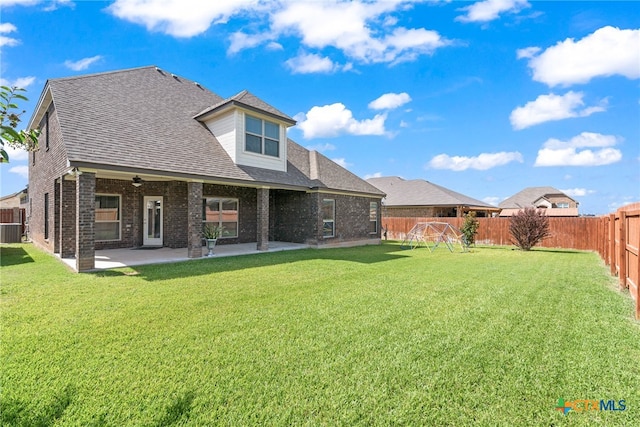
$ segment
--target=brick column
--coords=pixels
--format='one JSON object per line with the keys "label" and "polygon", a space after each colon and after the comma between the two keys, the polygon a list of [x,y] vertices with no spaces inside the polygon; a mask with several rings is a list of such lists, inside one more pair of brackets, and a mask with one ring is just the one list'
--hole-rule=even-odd
{"label": "brick column", "polygon": [[203,184],[200,182],[189,182],[187,190],[188,204],[188,258],[197,258],[202,257],[202,210]]}
{"label": "brick column", "polygon": [[85,172],[76,177],[76,247],[75,251],[76,263],[76,271],[84,271],[93,270],[95,266],[95,190],[96,182],[94,173]]}
{"label": "brick column", "polygon": [[60,234],[59,236],[60,240],[59,245],[61,258],[71,258],[75,257],[76,243],[76,182],[64,179],[63,177],[60,183],[60,201],[59,208]]}
{"label": "brick column", "polygon": [[257,250],[262,251],[267,251],[269,247],[268,241],[269,223],[269,188],[259,188],[257,191]]}
{"label": "brick column", "polygon": [[53,211],[54,223],[54,237],[53,241],[54,247],[53,253],[60,253],[60,242],[61,244],[60,236],[61,230],[60,211],[61,199],[62,177],[55,181],[54,186],[54,207]]}

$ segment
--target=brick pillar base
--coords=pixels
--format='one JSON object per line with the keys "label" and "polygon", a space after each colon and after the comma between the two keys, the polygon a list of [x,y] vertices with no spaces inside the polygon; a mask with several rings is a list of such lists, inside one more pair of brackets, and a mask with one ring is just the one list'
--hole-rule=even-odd
{"label": "brick pillar base", "polygon": [[269,188],[259,188],[257,191],[257,250],[262,251],[267,251],[269,247],[268,241],[269,223]]}
{"label": "brick pillar base", "polygon": [[95,190],[96,182],[94,173],[85,172],[77,176],[76,181],[76,248],[75,252],[76,260],[76,271],[84,271],[93,270],[95,267]]}
{"label": "brick pillar base", "polygon": [[202,212],[203,184],[199,182],[188,182],[188,193],[188,258],[197,258],[202,257],[202,229],[203,225]]}

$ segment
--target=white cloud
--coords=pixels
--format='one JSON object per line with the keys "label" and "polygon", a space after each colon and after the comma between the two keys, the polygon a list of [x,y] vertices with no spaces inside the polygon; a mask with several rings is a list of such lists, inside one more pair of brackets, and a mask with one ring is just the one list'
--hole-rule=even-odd
{"label": "white cloud", "polygon": [[[16,166],[9,168],[9,172],[17,174],[21,176],[26,179],[28,179],[28,173],[29,169],[28,166],[27,166],[21,165],[23,166]],[[11,161],[11,156],[10,159]]]}
{"label": "white cloud", "polygon": [[17,31],[17,27],[14,25],[10,23],[0,23],[0,33],[8,33]]}
{"label": "white cloud", "polygon": [[28,159],[28,153],[26,150],[10,147],[12,146],[5,145],[4,148],[8,155],[11,162],[18,161],[23,161]]}
{"label": "white cloud", "polygon": [[300,114],[296,115],[298,122],[297,127],[302,130],[305,139],[309,139],[321,137],[335,137],[342,134],[359,135],[385,135],[385,126],[386,114],[379,114],[370,119],[356,120],[353,116],[352,112],[341,103],[335,103],[330,105],[312,107],[306,114]]}
{"label": "white cloud", "polygon": [[331,59],[315,54],[302,54],[298,56],[290,59],[285,62],[285,63],[292,71],[295,74],[324,73],[330,73],[339,68]]}
{"label": "white cloud", "polygon": [[[9,46],[9,47],[18,45],[20,42],[19,40],[6,36],[0,35],[0,47],[5,46]],[[8,23],[0,23],[0,33],[9,33],[17,31],[17,29],[14,24]]]}
{"label": "white cloud", "polygon": [[345,158],[332,158],[334,159],[330,159],[334,162],[346,169],[349,169],[347,168],[353,165],[345,160]]}
{"label": "white cloud", "polygon": [[535,101],[531,101],[522,106],[513,110],[510,116],[510,120],[514,129],[519,130],[541,123],[577,117],[585,117],[597,112],[601,112],[606,111],[607,100],[603,99],[598,106],[584,107],[584,93],[570,91],[563,95],[556,95],[552,93],[545,95],[540,95]]}
{"label": "white cloud", "polygon": [[44,11],[51,11],[56,10],[60,6],[69,6],[73,7],[74,5],[73,1],[69,0],[45,0],[47,1],[39,0],[0,0],[0,4],[4,7],[15,6],[31,6],[43,3],[45,4]]}
{"label": "white cloud", "polygon": [[579,84],[589,82],[592,78],[619,75],[632,79],[640,78],[640,29],[632,30],[623,30],[610,26],[606,26],[576,42],[571,37],[548,48],[538,55],[540,48],[529,48],[518,51],[519,58],[529,58],[528,66],[533,70],[533,80],[545,83],[550,86]]}
{"label": "white cloud", "polygon": [[618,143],[621,139],[612,135],[604,135],[597,133],[584,132],[566,141],[564,141],[552,138],[546,141],[538,152],[534,166],[544,167],[547,166],[597,166],[606,165],[618,162],[622,159],[622,154],[620,150],[612,147]]}
{"label": "white cloud", "polygon": [[390,93],[384,94],[375,100],[369,103],[368,106],[370,109],[379,110],[385,110],[394,109],[399,107],[411,101],[411,97],[405,92],[397,94],[398,93]]}
{"label": "white cloud", "polygon": [[251,0],[204,1],[198,0],[117,0],[106,9],[116,17],[135,23],[143,25],[150,31],[159,31],[176,37],[189,38],[203,33],[213,24],[226,23],[230,17],[245,10],[257,7],[256,2]]}
{"label": "white cloud", "polygon": [[483,197],[482,201],[489,204],[496,206],[503,200],[499,197],[495,196],[488,196],[484,198]]}
{"label": "white cloud", "polygon": [[478,156],[473,157],[457,156],[450,156],[446,154],[441,154],[432,158],[427,165],[429,168],[438,169],[445,169],[455,171],[463,171],[468,169],[485,170],[504,165],[514,161],[523,163],[523,156],[518,152],[500,152],[496,153],[483,153]]}
{"label": "white cloud", "polygon": [[383,176],[381,172],[376,172],[372,174],[366,174],[364,177],[365,181],[366,180],[370,178],[379,178]]}
{"label": "white cloud", "polygon": [[40,2],[40,0],[2,0],[0,3],[3,7],[16,6],[14,5],[21,6],[29,6],[34,5]]}
{"label": "white cloud", "polygon": [[[197,0],[116,0],[107,10],[119,18],[145,26],[148,30],[161,32],[177,37],[191,37],[204,33],[213,24],[224,23],[236,16],[262,17],[262,22],[254,21],[258,29],[256,34],[235,33],[230,37],[229,55],[266,43],[275,43],[278,37],[297,37],[307,50],[337,49],[348,58],[363,63],[395,63],[414,60],[420,55],[431,54],[437,49],[452,43],[435,31],[422,28],[396,27],[398,20],[389,14],[410,9],[413,2],[409,0],[344,1],[340,0],[294,1],[268,0],[261,1],[251,0],[203,1]],[[321,68],[321,72],[326,72],[326,68]],[[353,66],[348,64],[345,70]]]}
{"label": "white cloud", "polygon": [[320,152],[331,151],[336,149],[336,148],[333,144],[327,143],[323,143],[325,144],[318,144],[310,146],[305,147],[310,150],[314,150]]}
{"label": "white cloud", "polygon": [[35,77],[31,76],[21,77],[11,81],[0,77],[0,85],[11,87],[17,87],[25,89],[29,86],[35,81]]}
{"label": "white cloud", "polygon": [[95,56],[81,59],[76,61],[66,60],[64,63],[65,66],[70,69],[76,71],[82,71],[87,69],[93,64],[98,61],[102,59],[102,55],[97,55]]}
{"label": "white cloud", "polygon": [[583,188],[575,188],[571,189],[561,189],[560,191],[571,197],[580,197],[594,194],[597,192],[594,190],[590,190]]}
{"label": "white cloud", "polygon": [[516,13],[525,8],[531,7],[527,0],[484,0],[459,9],[461,11],[466,12],[466,15],[462,15],[455,18],[456,21],[465,22],[488,22],[499,18],[500,14],[507,12],[512,13]]}

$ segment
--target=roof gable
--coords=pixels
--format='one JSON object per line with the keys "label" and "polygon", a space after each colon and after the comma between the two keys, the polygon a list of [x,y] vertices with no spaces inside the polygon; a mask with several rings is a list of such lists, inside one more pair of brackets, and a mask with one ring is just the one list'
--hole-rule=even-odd
{"label": "roof gable", "polygon": [[[193,118],[213,106],[229,102],[195,82],[170,73],[153,66],[90,75],[48,80],[40,100],[51,99],[55,107],[68,162],[72,166],[118,171],[234,183],[241,185],[272,185],[279,188],[316,189],[323,188],[382,196],[381,192],[350,172],[320,154],[313,164],[317,172],[312,178],[311,153],[291,140],[286,141],[288,152],[286,170],[277,171],[235,164],[216,138],[205,125]],[[282,116],[283,120],[290,118],[246,91],[231,98],[236,102]],[[40,102],[40,110],[49,107]]]}
{"label": "roof gable", "polygon": [[425,180],[418,179],[412,180],[405,180],[399,177],[382,177],[378,178],[371,178],[366,181],[375,186],[387,194],[385,201],[385,205],[390,206],[461,206],[478,207],[490,209],[496,209],[495,206],[486,203]]}
{"label": "roof gable", "polygon": [[205,109],[194,116],[198,120],[204,120],[214,114],[223,112],[234,107],[239,107],[270,116],[291,126],[296,124],[296,121],[290,117],[246,90],[243,91],[229,98],[223,100]]}
{"label": "roof gable", "polygon": [[548,198],[551,195],[560,195],[569,199],[575,202],[575,200],[556,188],[548,186],[544,186],[540,187],[529,187],[524,189],[503,201],[498,206],[503,209],[521,209],[525,207],[532,206],[539,200]]}

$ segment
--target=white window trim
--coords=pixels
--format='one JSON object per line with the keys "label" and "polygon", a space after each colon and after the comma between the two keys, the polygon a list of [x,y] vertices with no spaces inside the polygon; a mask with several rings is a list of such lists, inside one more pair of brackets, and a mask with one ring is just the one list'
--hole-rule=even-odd
{"label": "white window trim", "polygon": [[[100,240],[96,239],[96,242],[107,242],[122,241],[122,196],[119,194],[95,193],[95,197],[96,196],[118,197],[118,221],[117,219],[118,227],[118,238],[114,239]],[[113,223],[117,221],[100,221],[96,218],[94,223]],[[95,200],[94,203],[95,205]]]}
{"label": "white window trim", "polygon": [[[264,158],[281,159],[283,146],[281,133],[282,129],[282,125],[276,121],[270,120],[260,116],[246,113],[244,113],[243,122],[244,120],[243,147],[243,152],[248,155],[258,156]],[[265,139],[275,140],[271,138],[267,138],[265,134],[265,122],[269,122],[278,126],[278,136],[277,140],[278,146],[278,156],[274,156],[264,153],[265,149]],[[247,146],[246,135],[248,134],[261,138],[261,152],[259,153],[247,150]],[[247,116],[261,121],[262,125],[262,134],[258,134],[248,131],[246,124]]]}
{"label": "white window trim", "polygon": [[[370,231],[369,234],[377,234],[378,230],[378,215],[379,207],[377,202],[370,202],[369,211],[369,221],[371,222],[375,222],[375,229],[374,231]],[[371,208],[374,204],[375,206],[375,213],[376,215],[375,220],[371,220]]]}
{"label": "white window trim", "polygon": [[[323,216],[323,229],[322,227],[323,233],[323,238],[331,238],[335,237],[336,231],[336,203],[335,199],[323,199],[323,204],[326,202],[331,202],[333,206],[333,219],[330,220],[326,220]],[[325,224],[328,223],[332,223],[332,234],[330,235],[325,236],[324,234]]]}
{"label": "white window trim", "polygon": [[[239,237],[240,210],[240,206],[239,199],[234,197],[214,196],[203,196],[202,198],[204,202],[207,199],[230,200],[235,201],[237,206],[238,219],[236,222],[237,226],[236,227],[236,236],[220,236],[219,239],[234,239]],[[217,225],[220,226],[222,225],[222,220],[223,219],[219,218]],[[209,223],[203,217],[202,221],[203,225]],[[220,209],[222,209],[221,207],[220,205]]]}

